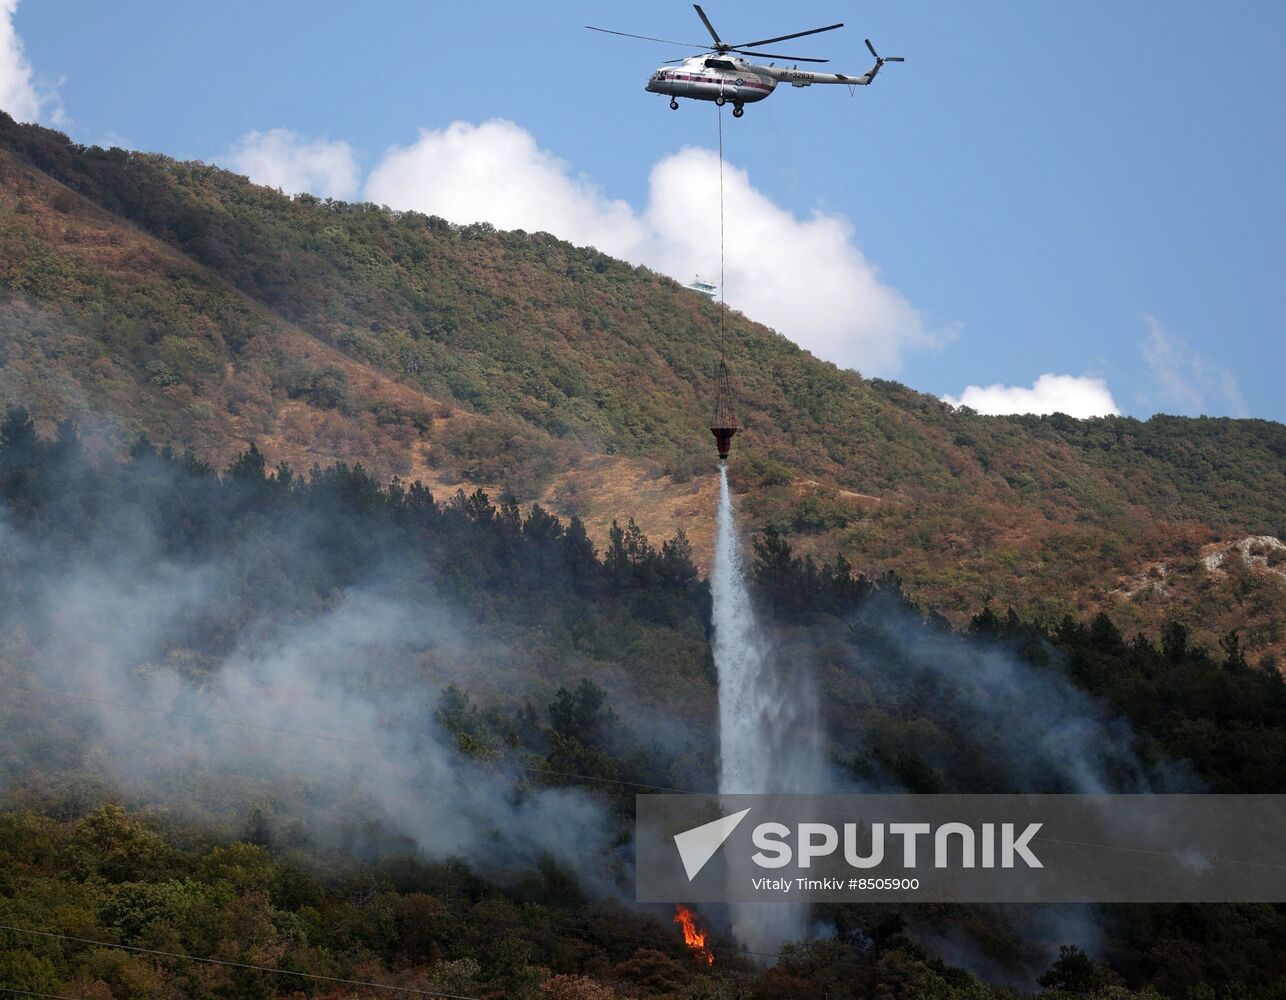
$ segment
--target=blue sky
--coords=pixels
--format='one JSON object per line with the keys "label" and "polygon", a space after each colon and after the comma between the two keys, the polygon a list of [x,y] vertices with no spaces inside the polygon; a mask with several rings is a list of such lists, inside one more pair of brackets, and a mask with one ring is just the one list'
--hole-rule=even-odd
{"label": "blue sky", "polygon": [[[1158,411],[1286,418],[1286,4],[1110,3],[782,4],[721,0],[704,4],[724,36],[761,36],[846,20],[845,30],[792,43],[799,54],[830,56],[836,69],[863,72],[869,63],[861,38],[908,63],[887,68],[872,88],[782,89],[739,121],[724,117],[728,161],[744,215],[762,220],[772,246],[767,264],[781,281],[775,300],[752,295],[758,276],[740,272],[737,304],[816,351],[919,389],[959,399],[967,386],[1004,387],[962,397],[982,408],[1041,408],[1053,397],[1142,416]],[[683,51],[587,32],[586,23],[698,42],[704,35],[689,4],[22,0],[12,18],[40,102],[38,116],[88,143],[113,143],[246,167],[244,136],[291,130],[284,156],[312,142],[343,144],[353,195],[461,213],[488,209],[464,183],[445,186],[425,175],[440,171],[443,155],[465,172],[486,152],[516,166],[513,197],[540,202],[544,183],[566,194],[569,214],[581,213],[567,234],[677,274],[709,247],[703,209],[682,202],[690,178],[708,176],[708,162],[690,148],[715,145],[714,111],[687,101],[677,114],[641,89],[660,60]],[[844,322],[808,314],[811,279]],[[445,132],[454,121],[479,126],[499,117],[514,127]],[[729,248],[742,263],[762,249],[751,240]],[[852,295],[829,299],[829,290],[850,281]]]}

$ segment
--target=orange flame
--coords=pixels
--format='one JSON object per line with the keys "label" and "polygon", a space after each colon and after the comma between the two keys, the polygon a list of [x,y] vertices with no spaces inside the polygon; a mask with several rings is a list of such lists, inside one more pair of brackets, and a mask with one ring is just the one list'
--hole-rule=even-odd
{"label": "orange flame", "polygon": [[702,960],[708,965],[714,965],[714,956],[712,951],[706,943],[708,933],[705,929],[697,930],[697,918],[694,912],[682,905],[676,905],[676,913],[672,921],[681,925],[685,943],[692,951],[695,958]]}

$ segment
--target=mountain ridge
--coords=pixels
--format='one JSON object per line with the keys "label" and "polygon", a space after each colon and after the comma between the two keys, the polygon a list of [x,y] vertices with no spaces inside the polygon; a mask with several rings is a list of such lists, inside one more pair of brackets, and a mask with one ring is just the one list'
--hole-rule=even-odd
{"label": "mountain ridge", "polygon": [[[707,426],[717,355],[716,306],[669,279],[543,234],[508,233],[379,208],[284,196],[217,168],[140,153],[79,147],[55,132],[2,119],[0,125],[0,316],[6,330],[0,397],[29,406],[46,427],[70,414],[117,453],[139,432],[195,450],[222,467],[253,440],[274,463],[361,462],[382,478],[420,479],[436,491],[486,487],[583,518],[600,544],[612,519],[633,517],[654,537],[685,529],[703,566],[710,552],[714,455]],[[797,551],[826,558],[838,551],[869,573],[897,570],[916,599],[959,619],[988,602],[1052,616],[1107,607],[1127,628],[1153,625],[1171,614],[1198,618],[1214,630],[1242,627],[1250,649],[1279,651],[1286,598],[1278,576],[1213,574],[1200,567],[1161,598],[1122,596],[1118,584],[1154,559],[1198,561],[1202,546],[1253,535],[1286,536],[1286,427],[1269,421],[1196,418],[982,417],[907,388],[820,362],[780,335],[733,313],[729,319],[729,364],[736,378],[744,431],[734,444],[733,471],[745,516],[786,532]]]}

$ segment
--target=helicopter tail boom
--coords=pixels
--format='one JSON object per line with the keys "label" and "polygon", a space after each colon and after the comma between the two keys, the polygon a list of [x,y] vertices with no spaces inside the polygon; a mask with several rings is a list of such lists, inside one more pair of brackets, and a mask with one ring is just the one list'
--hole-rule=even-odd
{"label": "helicopter tail boom", "polygon": [[794,87],[804,87],[817,84],[869,85],[886,63],[906,61],[903,57],[882,57],[877,53],[870,40],[866,39],[866,45],[876,60],[875,65],[865,73],[860,75],[849,75],[837,73],[822,73],[805,70],[801,70],[797,67],[755,66],[756,72],[771,76],[778,80],[791,83]]}

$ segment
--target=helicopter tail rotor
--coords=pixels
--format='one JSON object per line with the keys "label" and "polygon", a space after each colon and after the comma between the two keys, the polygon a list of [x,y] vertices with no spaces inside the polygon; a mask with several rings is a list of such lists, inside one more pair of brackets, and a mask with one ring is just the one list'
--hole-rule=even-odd
{"label": "helicopter tail rotor", "polygon": [[874,67],[867,73],[866,84],[872,82],[879,71],[886,63],[904,62],[905,58],[900,56],[888,57],[881,57],[868,37],[865,41],[866,46],[876,61]]}

